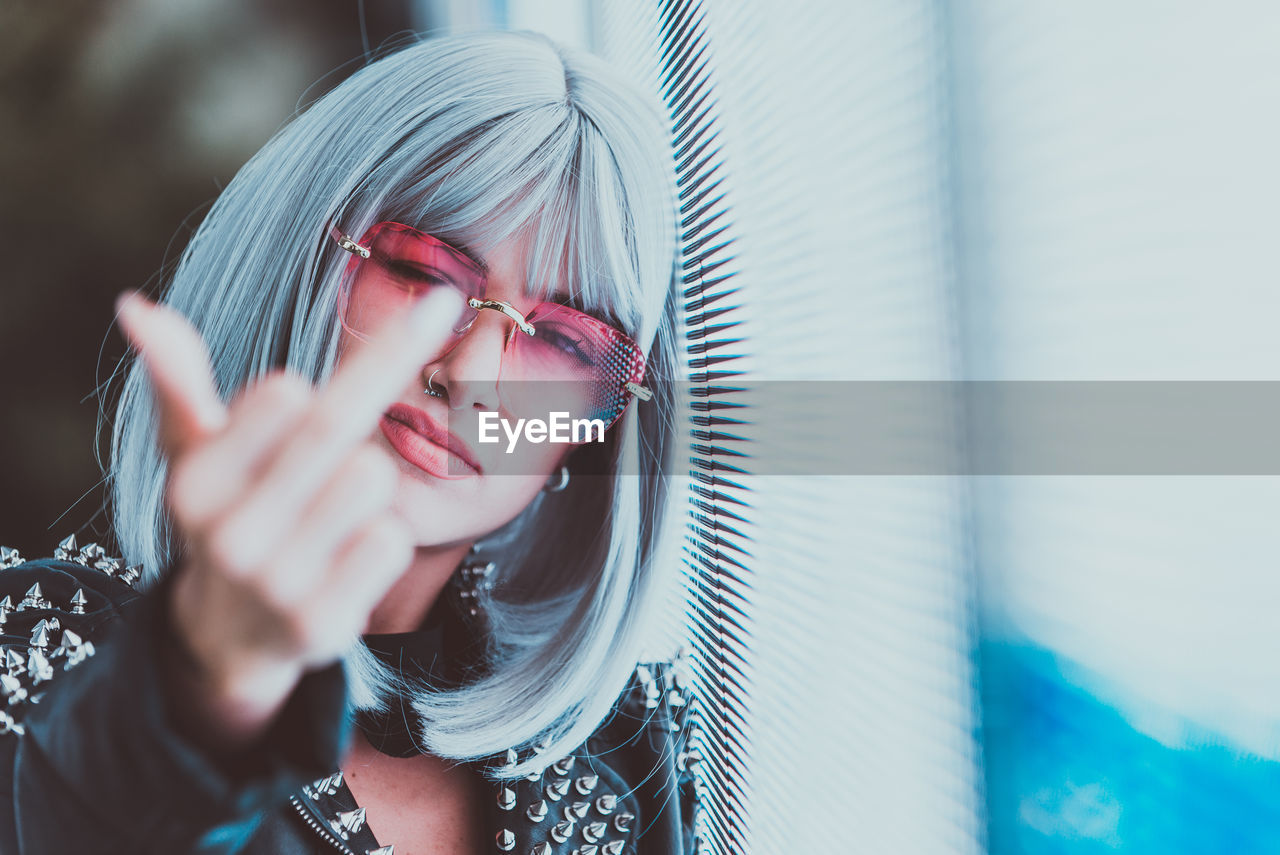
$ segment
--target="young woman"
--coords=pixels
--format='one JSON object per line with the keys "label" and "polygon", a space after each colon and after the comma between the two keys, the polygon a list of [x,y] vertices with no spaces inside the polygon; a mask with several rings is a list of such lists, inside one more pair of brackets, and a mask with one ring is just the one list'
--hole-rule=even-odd
{"label": "young woman", "polygon": [[[139,295],[121,296],[118,319],[138,354],[122,393],[112,444],[113,529],[120,558],[67,538],[47,560],[0,553],[0,629],[5,647],[0,720],[0,850],[7,852],[428,853],[679,853],[693,846],[688,703],[671,663],[635,664],[666,593],[655,551],[666,499],[662,472],[673,443],[675,205],[665,126],[659,107],[596,60],[531,34],[487,33],[424,41],[369,64],[290,123],[237,174],[192,239],[159,305]],[[560,413],[602,429],[559,443],[493,429]]]}

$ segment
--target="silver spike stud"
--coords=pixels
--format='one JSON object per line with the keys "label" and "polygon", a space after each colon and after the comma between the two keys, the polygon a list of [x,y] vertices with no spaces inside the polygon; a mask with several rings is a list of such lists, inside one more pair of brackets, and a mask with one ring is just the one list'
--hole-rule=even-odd
{"label": "silver spike stud", "polygon": [[27,671],[31,678],[32,686],[53,678],[53,669],[45,655],[37,648],[30,648],[28,655],[26,666]]}
{"label": "silver spike stud", "polygon": [[6,569],[18,565],[24,562],[18,550],[7,546],[0,546],[0,569]]}
{"label": "silver spike stud", "polygon": [[93,568],[98,570],[106,575],[115,577],[121,569],[122,565],[121,559],[109,557],[105,557],[97,560],[93,563]]}
{"label": "silver spike stud", "polygon": [[496,843],[497,847],[500,851],[507,852],[513,850],[516,844],[516,839],[514,833],[508,829],[501,829],[496,836]]}
{"label": "silver spike stud", "polygon": [[541,754],[549,750],[550,742],[547,737],[544,737],[534,744],[533,749],[536,754]]}
{"label": "silver spike stud", "polygon": [[580,795],[589,795],[596,787],[599,779],[597,775],[593,774],[588,774],[578,778],[575,783],[575,788]]}
{"label": "silver spike stud", "polygon": [[702,760],[702,755],[700,749],[694,748],[690,750],[679,752],[677,755],[677,767],[679,771],[693,770]]}
{"label": "silver spike stud", "polygon": [[530,855],[553,855],[553,851],[550,845],[544,841],[541,843],[534,846],[531,850]]}
{"label": "silver spike stud", "polygon": [[605,845],[602,850],[603,855],[620,855],[623,851],[625,843],[621,840],[615,840]]}
{"label": "silver spike stud", "polygon": [[141,565],[133,565],[128,567],[123,571],[118,574],[117,578],[131,586],[141,577]]}
{"label": "silver spike stud", "polygon": [[365,808],[361,807],[353,810],[340,812],[330,823],[331,827],[345,840],[353,833],[358,833],[365,823],[366,813]]}
{"label": "silver spike stud", "polygon": [[558,823],[553,826],[550,833],[553,839],[558,843],[563,843],[571,837],[574,830],[574,822],[570,820],[566,820]]}
{"label": "silver spike stud", "polygon": [[54,557],[59,560],[70,560],[78,549],[76,542],[75,535],[71,534],[62,540],[54,550]]}
{"label": "silver spike stud", "polygon": [[589,811],[590,807],[590,803],[585,801],[576,801],[566,808],[566,815],[576,819],[581,819],[585,817]]}
{"label": "silver spike stud", "polygon": [[505,767],[512,768],[518,764],[518,755],[514,748],[509,748],[506,753],[505,758]]}
{"label": "silver spike stud", "polygon": [[590,843],[596,843],[605,834],[607,827],[605,823],[597,821],[583,826],[583,836],[586,841]]}
{"label": "silver spike stud", "polygon": [[393,855],[394,851],[394,846],[389,844],[373,850],[366,850],[365,855]]}
{"label": "silver spike stud", "polygon": [[11,732],[20,736],[25,733],[25,727],[21,723],[17,723],[7,712],[0,711],[0,735],[6,734]]}
{"label": "silver spike stud", "polygon": [[0,600],[0,615],[6,616],[15,610],[10,596],[8,594]]}
{"label": "silver spike stud", "polygon": [[85,607],[87,604],[87,598],[81,588],[77,588],[70,600],[70,613],[81,615],[85,614]]}
{"label": "silver spike stud", "polygon": [[508,811],[514,809],[516,802],[516,794],[510,787],[502,787],[498,793],[497,802],[498,806],[501,810]]}
{"label": "silver spike stud", "polygon": [[571,755],[559,761],[552,766],[553,770],[558,774],[562,776],[568,776],[575,761],[575,757]]}
{"label": "silver spike stud", "polygon": [[25,673],[26,669],[25,662],[23,658],[16,649],[11,647],[5,651],[5,666],[9,674],[14,675]]}
{"label": "silver spike stud", "polygon": [[598,797],[595,802],[597,810],[603,815],[609,815],[613,813],[617,805],[617,796],[610,793],[604,794]]}
{"label": "silver spike stud", "polygon": [[28,645],[33,648],[37,648],[41,650],[47,650],[49,645],[49,627],[47,621],[42,619],[35,624],[29,637]]}
{"label": "silver spike stud", "polygon": [[598,855],[599,847],[593,844],[588,844],[575,850],[576,855]]}
{"label": "silver spike stud", "polygon": [[79,551],[78,558],[83,560],[81,563],[88,565],[105,556],[105,549],[95,542],[91,542],[82,547]]}
{"label": "silver spike stud", "polygon": [[49,608],[49,603],[44,597],[39,582],[35,582],[27,591],[23,599],[19,604],[16,610],[21,611],[28,609],[38,609]]}
{"label": "silver spike stud", "polygon": [[55,655],[65,656],[64,670],[68,670],[81,662],[86,658],[95,654],[95,648],[92,642],[83,640],[73,631],[69,629],[63,631],[62,640],[59,646],[55,651]]}
{"label": "silver spike stud", "polygon": [[570,781],[566,778],[560,778],[547,785],[545,792],[546,796],[553,801],[558,801],[568,793],[570,786]]}
{"label": "silver spike stud", "polygon": [[308,796],[317,801],[321,795],[334,796],[342,784],[343,776],[343,772],[340,770],[325,777],[312,782],[306,790]]}
{"label": "silver spike stud", "polygon": [[332,796],[336,794],[341,782],[341,771],[312,782],[304,788],[304,792],[314,801],[318,801],[324,796]]}
{"label": "silver spike stud", "polygon": [[0,674],[0,690],[8,699],[8,704],[11,705],[21,702],[27,698],[27,691],[22,685],[20,680],[15,676],[5,673]]}
{"label": "silver spike stud", "polygon": [[621,812],[614,817],[613,823],[616,830],[621,833],[628,833],[635,818],[634,814],[627,812]]}
{"label": "silver spike stud", "polygon": [[547,815],[548,811],[548,807],[545,800],[540,800],[528,807],[526,814],[530,821],[536,823],[541,822]]}

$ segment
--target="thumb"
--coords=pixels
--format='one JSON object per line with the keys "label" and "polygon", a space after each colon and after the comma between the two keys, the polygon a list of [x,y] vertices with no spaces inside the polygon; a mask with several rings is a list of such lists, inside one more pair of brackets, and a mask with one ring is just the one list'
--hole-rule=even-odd
{"label": "thumb", "polygon": [[131,346],[138,351],[151,380],[160,417],[161,447],[171,463],[212,433],[220,431],[227,422],[227,410],[216,388],[207,348],[199,333],[186,318],[170,307],[153,303],[136,291],[126,291],[116,299],[118,321]]}

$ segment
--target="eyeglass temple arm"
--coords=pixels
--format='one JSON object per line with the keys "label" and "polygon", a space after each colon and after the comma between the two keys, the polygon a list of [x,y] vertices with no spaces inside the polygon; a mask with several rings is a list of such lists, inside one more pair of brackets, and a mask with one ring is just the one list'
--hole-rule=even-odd
{"label": "eyeglass temple arm", "polygon": [[652,399],[653,395],[651,390],[634,382],[629,381],[624,384],[625,389],[639,399],[647,402]]}
{"label": "eyeglass temple arm", "polygon": [[367,259],[372,255],[370,249],[359,244],[349,236],[343,233],[335,226],[331,226],[330,230],[330,234],[338,244],[340,248],[353,254],[358,255],[362,258]]}

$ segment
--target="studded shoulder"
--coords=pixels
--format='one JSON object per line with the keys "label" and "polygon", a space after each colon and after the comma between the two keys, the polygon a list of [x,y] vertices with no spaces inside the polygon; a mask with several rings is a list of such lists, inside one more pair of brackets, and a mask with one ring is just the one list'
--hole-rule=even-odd
{"label": "studded shoulder", "polygon": [[92,639],[98,627],[118,613],[118,607],[138,596],[132,587],[141,577],[141,569],[109,555],[95,542],[78,548],[73,534],[59,542],[52,558],[25,560],[16,549],[0,546],[0,695],[6,702],[0,709],[0,738],[24,733],[23,719],[30,706],[40,702],[46,685],[61,671],[69,670],[96,653]]}
{"label": "studded shoulder", "polygon": [[687,654],[683,650],[671,659],[637,665],[635,684],[643,694],[645,707],[653,713],[651,720],[670,734],[666,744],[673,756],[675,797],[680,813],[682,853],[694,853],[701,851],[696,833],[697,816],[704,788],[698,779],[697,767],[702,758],[702,736],[699,724],[700,706],[690,678]]}
{"label": "studded shoulder", "polygon": [[[529,852],[539,855],[643,855],[687,852],[692,835],[692,805],[686,806],[684,781],[693,769],[684,734],[690,727],[689,700],[682,659],[638,664],[606,721],[576,751],[523,778],[505,778],[494,782],[487,810],[495,833],[494,844],[498,852]],[[663,839],[654,822],[662,810],[680,809],[683,841]],[[519,752],[513,747],[495,765],[512,769],[530,755],[545,754],[550,748],[545,740]],[[674,790],[669,775],[675,775]]]}
{"label": "studded shoulder", "polygon": [[688,676],[686,656],[682,653],[671,659],[637,664],[632,683],[632,691],[643,696],[643,706],[647,709],[665,708],[676,726],[671,729],[678,732],[680,724],[687,720],[688,714],[690,681]]}

